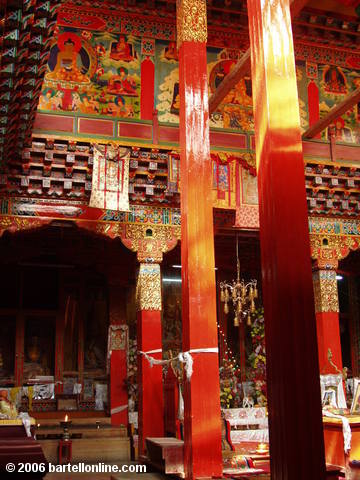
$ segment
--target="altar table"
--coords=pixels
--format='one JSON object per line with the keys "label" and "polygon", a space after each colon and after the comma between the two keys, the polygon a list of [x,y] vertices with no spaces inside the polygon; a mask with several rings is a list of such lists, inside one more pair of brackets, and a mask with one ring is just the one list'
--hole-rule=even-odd
{"label": "altar table", "polygon": [[266,409],[265,407],[255,407],[252,408],[223,409],[224,418],[229,422],[231,429],[230,435],[232,443],[236,444],[246,442],[269,443],[268,421]]}
{"label": "altar table", "polygon": [[351,430],[351,448],[348,456],[344,451],[344,446],[343,427],[341,419],[335,418],[323,417],[323,423],[325,447],[326,463],[340,467],[345,473],[347,479],[351,478],[351,470],[350,462],[356,460],[360,460],[360,415],[351,415],[346,417],[348,418]]}

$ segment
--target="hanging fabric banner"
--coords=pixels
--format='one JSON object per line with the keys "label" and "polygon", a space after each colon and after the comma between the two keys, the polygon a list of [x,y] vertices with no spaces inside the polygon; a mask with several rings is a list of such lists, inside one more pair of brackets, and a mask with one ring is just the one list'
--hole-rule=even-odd
{"label": "hanging fabric banner", "polygon": [[129,211],[129,169],[130,149],[111,145],[98,145],[94,144],[94,150],[92,184],[92,191],[89,204],[90,207],[120,211]]}
{"label": "hanging fabric banner", "polygon": [[168,192],[173,193],[180,193],[179,183],[180,185],[180,157],[178,153],[171,152],[168,156]]}

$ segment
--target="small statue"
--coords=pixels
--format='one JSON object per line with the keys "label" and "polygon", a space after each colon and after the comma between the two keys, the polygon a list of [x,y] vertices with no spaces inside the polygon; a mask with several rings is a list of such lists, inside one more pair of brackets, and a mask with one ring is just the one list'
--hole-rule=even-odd
{"label": "small statue", "polygon": [[15,419],[18,417],[18,413],[16,408],[14,404],[8,399],[8,394],[7,390],[1,390],[0,393],[0,417],[2,418],[11,419]]}

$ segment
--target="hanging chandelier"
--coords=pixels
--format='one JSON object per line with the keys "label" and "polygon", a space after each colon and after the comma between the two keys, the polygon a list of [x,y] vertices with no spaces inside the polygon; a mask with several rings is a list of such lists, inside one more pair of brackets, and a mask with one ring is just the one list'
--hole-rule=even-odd
{"label": "hanging chandelier", "polygon": [[232,302],[234,310],[234,326],[239,326],[243,319],[247,318],[247,325],[251,325],[251,314],[255,312],[255,301],[258,297],[257,280],[253,279],[246,283],[245,280],[240,278],[240,262],[238,252],[238,236],[236,236],[236,250],[237,272],[237,278],[230,283],[224,281],[219,283],[221,292],[220,299],[224,304],[224,313],[229,314],[229,303]]}

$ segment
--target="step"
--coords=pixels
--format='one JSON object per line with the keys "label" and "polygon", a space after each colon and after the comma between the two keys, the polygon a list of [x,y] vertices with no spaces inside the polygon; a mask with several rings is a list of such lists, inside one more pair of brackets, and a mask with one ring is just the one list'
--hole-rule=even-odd
{"label": "step", "polygon": [[[107,416],[96,415],[77,417],[79,416],[75,415],[76,412],[36,412],[29,415],[34,418],[35,418],[36,422],[42,425],[59,425],[59,422],[64,420],[66,414],[68,415],[68,419],[72,421],[73,424],[80,425],[87,425],[91,424],[96,425],[96,422],[100,422],[101,425],[111,425],[111,417]],[[49,417],[44,414],[50,414],[53,416]],[[80,413],[85,413],[84,411]]]}
{"label": "step", "polygon": [[170,474],[177,475],[184,478],[184,469],[183,450],[184,442],[176,438],[166,437],[148,437],[146,440],[147,462],[166,474]]}
{"label": "step", "polygon": [[30,411],[29,414],[32,417],[41,422],[43,419],[50,420],[59,421],[60,419],[64,419],[65,415],[67,415],[73,419],[81,420],[86,422],[92,419],[100,419],[111,422],[110,416],[106,415],[104,411],[98,411],[90,410],[86,411],[74,410],[67,411],[63,410],[58,410],[54,411],[39,411],[41,412],[34,411]]}
{"label": "step", "polygon": [[[90,438],[72,439],[72,463],[82,462],[87,463],[105,462],[113,463],[130,461],[130,439],[127,437],[104,437],[102,438]],[[38,442],[42,447],[44,454],[48,461],[56,464],[58,461],[58,454],[59,440],[39,440]]]}
{"label": "step", "polygon": [[[72,426],[69,428],[69,432],[72,438],[92,438],[127,437],[127,429],[124,427],[119,427],[103,426],[99,428],[92,426]],[[63,428],[59,426],[54,426],[46,427],[40,426],[36,431],[36,435],[38,439],[52,439],[61,438],[63,434]]]}

